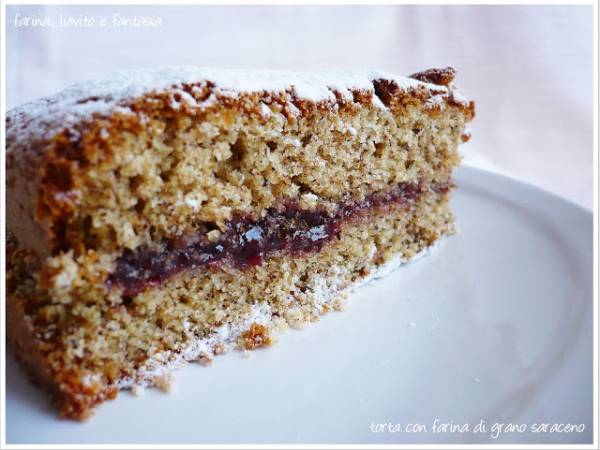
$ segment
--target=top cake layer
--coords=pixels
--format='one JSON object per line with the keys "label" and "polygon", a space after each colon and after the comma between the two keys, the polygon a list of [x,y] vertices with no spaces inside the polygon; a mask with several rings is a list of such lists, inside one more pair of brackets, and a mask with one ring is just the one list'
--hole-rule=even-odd
{"label": "top cake layer", "polygon": [[[174,98],[173,107],[177,108],[179,103],[184,103],[191,107],[204,108],[210,107],[219,97],[238,98],[240,93],[257,93],[261,92],[280,93],[288,92],[297,100],[326,104],[335,104],[340,97],[351,101],[357,91],[367,94],[371,102],[381,107],[385,107],[375,92],[374,80],[384,80],[400,91],[423,91],[427,93],[432,104],[440,104],[450,96],[455,102],[468,107],[470,103],[457,91],[448,87],[454,76],[454,72],[451,68],[419,73],[409,77],[402,77],[381,71],[369,70],[324,70],[300,72],[268,70],[247,70],[202,68],[190,66],[156,69],[142,69],[117,72],[107,78],[77,83],[56,94],[32,101],[7,112],[7,150],[25,145],[32,139],[49,138],[61,128],[73,126],[98,114],[106,115],[120,107],[127,109],[126,101],[153,92],[171,91],[174,96],[179,93],[179,98]],[[194,85],[200,83],[209,83],[215,87],[212,95],[199,102],[182,87],[186,84]]]}
{"label": "top cake layer", "polygon": [[474,106],[451,86],[455,71],[451,68],[430,70],[405,77],[374,71],[335,70],[312,72],[207,69],[186,67],[122,72],[104,80],[79,83],[58,94],[31,102],[7,112],[7,187],[8,227],[24,246],[33,248],[40,256],[72,250],[78,253],[101,249],[112,252],[203,230],[224,229],[227,222],[240,215],[257,217],[283,200],[304,197],[321,209],[352,195],[358,199],[402,182],[446,181],[457,162],[456,148],[463,135],[464,124],[474,116]]}

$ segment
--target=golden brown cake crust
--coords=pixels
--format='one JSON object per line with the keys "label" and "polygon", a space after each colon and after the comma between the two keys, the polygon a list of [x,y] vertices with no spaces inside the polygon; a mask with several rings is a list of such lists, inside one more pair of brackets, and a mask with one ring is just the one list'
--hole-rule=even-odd
{"label": "golden brown cake crust", "polygon": [[37,301],[31,296],[26,295],[27,290],[26,285],[31,284],[31,273],[38,265],[37,257],[27,250],[19,249],[12,237],[7,244],[7,296],[6,300],[7,346],[35,384],[50,394],[52,401],[60,412],[61,416],[81,420],[89,417],[95,405],[116,397],[118,390],[113,386],[108,386],[102,383],[94,382],[83,385],[77,373],[72,371],[64,371],[53,367],[47,356],[50,348],[44,338],[32,324],[33,316],[28,312]]}
{"label": "golden brown cake crust", "polygon": [[7,328],[7,343],[15,358],[27,372],[32,381],[50,394],[52,401],[60,411],[60,416],[80,420],[88,418],[92,413],[94,406],[107,400],[115,399],[118,391],[114,386],[105,386],[99,383],[82,386],[77,376],[66,373],[55,373],[49,365],[48,361],[42,352],[43,344],[34,337],[33,330],[27,320],[28,316],[25,311],[27,301],[19,296],[11,295],[6,304],[6,321],[11,324]]}
{"label": "golden brown cake crust", "polygon": [[450,86],[456,75],[456,70],[450,66],[445,68],[436,68],[430,69],[412,74],[410,78],[418,79],[417,80],[442,86]]}

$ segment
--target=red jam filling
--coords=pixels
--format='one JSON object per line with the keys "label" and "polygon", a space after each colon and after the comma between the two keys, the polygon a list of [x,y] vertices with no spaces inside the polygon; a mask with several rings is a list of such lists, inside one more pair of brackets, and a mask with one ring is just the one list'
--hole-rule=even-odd
{"label": "red jam filling", "polygon": [[[335,213],[331,214],[324,210],[305,210],[300,208],[297,202],[292,201],[280,208],[269,209],[264,217],[256,221],[242,216],[229,221],[226,229],[216,241],[210,241],[205,232],[183,240],[164,241],[154,248],[142,247],[132,250],[127,250],[117,260],[116,268],[106,281],[109,287],[122,287],[124,296],[133,296],[148,288],[160,285],[179,272],[204,270],[226,264],[242,269],[249,266],[259,266],[269,254],[279,251],[295,256],[299,256],[320,251],[324,244],[338,237],[343,223],[356,220],[369,214],[372,210],[400,206],[409,209],[426,189],[421,183],[401,183],[389,191],[372,193],[360,202],[342,202]],[[431,186],[435,192],[447,192],[452,186],[452,181]]]}

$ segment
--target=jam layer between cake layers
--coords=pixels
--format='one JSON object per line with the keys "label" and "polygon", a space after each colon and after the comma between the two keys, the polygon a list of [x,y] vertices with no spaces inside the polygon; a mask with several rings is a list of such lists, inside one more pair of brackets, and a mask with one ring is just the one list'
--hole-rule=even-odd
{"label": "jam layer between cake layers", "polygon": [[247,217],[239,217],[230,221],[225,232],[214,238],[205,232],[175,240],[165,240],[152,247],[144,246],[134,250],[128,250],[118,258],[115,270],[107,279],[108,288],[122,288],[124,296],[133,296],[149,288],[158,286],[179,273],[218,267],[225,264],[241,269],[248,266],[259,266],[267,256],[275,252],[283,252],[292,256],[297,256],[320,251],[323,245],[339,236],[342,225],[370,214],[379,209],[399,206],[407,209],[428,190],[440,193],[447,192],[452,186],[452,180],[426,185],[422,182],[400,183],[388,191],[371,193],[360,201],[348,201],[338,204],[335,213],[324,209],[310,210],[301,208],[297,201],[289,201],[277,208],[270,208],[263,217],[257,220]]}

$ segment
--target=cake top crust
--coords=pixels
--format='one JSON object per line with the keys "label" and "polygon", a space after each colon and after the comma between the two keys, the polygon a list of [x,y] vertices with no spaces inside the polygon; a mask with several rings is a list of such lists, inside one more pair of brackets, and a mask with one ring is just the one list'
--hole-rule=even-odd
{"label": "cake top crust", "polygon": [[[433,105],[443,103],[443,99],[451,96],[454,103],[468,107],[470,102],[450,86],[455,73],[454,68],[434,69],[404,77],[381,71],[371,70],[333,69],[301,72],[255,69],[219,69],[182,66],[156,69],[141,69],[117,72],[106,78],[77,83],[58,93],[32,101],[8,111],[6,120],[8,149],[25,145],[27,140],[50,139],[53,133],[91,119],[97,114],[104,115],[117,111],[131,113],[126,102],[142,95],[166,92],[174,93],[173,107],[177,109],[179,102],[195,108],[205,109],[216,103],[219,98],[236,98],[245,93],[289,93],[294,99],[316,103],[335,104],[339,98],[352,101],[355,92],[365,93],[373,105],[385,108],[376,91],[374,81],[383,81],[399,92],[419,91],[427,93],[428,101]],[[212,94],[200,102],[183,85],[199,88],[203,86],[212,88]],[[428,76],[442,72],[445,76]]]}

